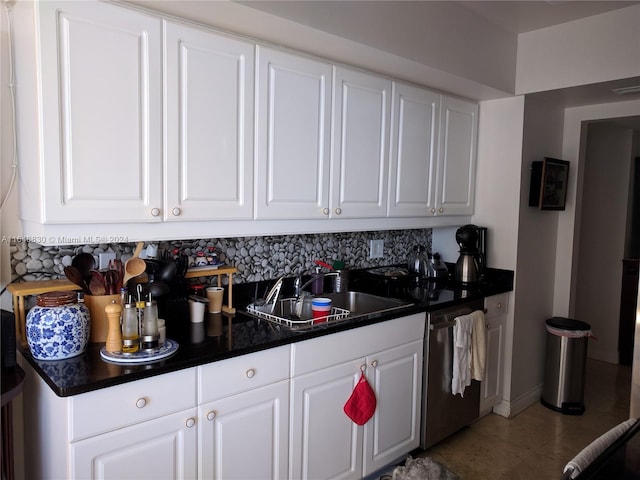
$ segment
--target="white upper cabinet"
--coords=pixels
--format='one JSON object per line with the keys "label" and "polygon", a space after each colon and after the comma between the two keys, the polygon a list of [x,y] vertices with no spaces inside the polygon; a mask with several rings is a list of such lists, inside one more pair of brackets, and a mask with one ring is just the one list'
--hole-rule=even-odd
{"label": "white upper cabinet", "polygon": [[[42,145],[39,158],[25,159],[26,165],[33,164],[32,180],[43,188],[31,202],[39,197],[41,223],[150,222],[160,220],[162,167],[161,160],[161,21],[155,18],[100,2],[38,2],[40,29],[39,46],[40,50]],[[26,102],[33,102],[33,98],[21,98]],[[35,125],[20,126],[32,130]]]}
{"label": "white upper cabinet", "polygon": [[276,218],[298,219],[303,218],[322,218],[328,214],[330,142],[331,64],[258,46],[257,123],[257,159],[256,216],[261,219]]}
{"label": "white upper cabinet", "polygon": [[394,83],[393,92],[393,126],[391,156],[389,206],[389,217],[423,217],[431,214],[435,204],[437,148],[439,124],[440,102],[440,95],[425,89],[400,83]]}
{"label": "white upper cabinet", "polygon": [[179,220],[251,219],[253,215],[253,129],[254,45],[170,22],[165,22],[164,50],[165,56],[164,76],[165,94],[166,150],[164,188],[164,220]]}
{"label": "white upper cabinet", "polygon": [[331,197],[331,216],[352,218],[375,217],[384,217],[387,213],[389,131],[391,103],[391,81],[383,77],[336,66],[334,83],[333,136]]}
{"label": "white upper cabinet", "polygon": [[473,215],[474,203],[478,109],[478,104],[446,96],[442,96],[438,165],[435,212],[436,215]]}
{"label": "white upper cabinet", "polygon": [[43,244],[100,243],[148,239],[205,238],[212,235],[231,236],[428,227],[461,222],[456,216],[473,214],[478,104],[455,99],[378,75],[298,53],[260,45],[256,41],[102,1],[51,1],[15,3],[15,49],[17,139],[21,233]]}

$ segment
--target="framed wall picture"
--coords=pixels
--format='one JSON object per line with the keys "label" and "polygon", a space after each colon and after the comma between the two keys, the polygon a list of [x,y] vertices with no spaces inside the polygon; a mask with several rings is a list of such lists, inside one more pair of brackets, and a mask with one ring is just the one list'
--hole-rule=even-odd
{"label": "framed wall picture", "polygon": [[532,162],[531,173],[531,180],[529,201],[529,205],[540,208],[542,210],[565,210],[565,204],[566,200],[569,168],[569,162],[563,160],[545,157],[543,161]]}

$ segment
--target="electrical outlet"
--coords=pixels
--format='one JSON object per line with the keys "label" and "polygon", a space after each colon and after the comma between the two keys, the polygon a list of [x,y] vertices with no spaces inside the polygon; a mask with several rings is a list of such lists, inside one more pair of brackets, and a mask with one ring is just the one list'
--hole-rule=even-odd
{"label": "electrical outlet", "polygon": [[369,258],[372,259],[379,258],[383,258],[384,254],[384,242],[381,238],[376,240],[370,240],[370,254]]}
{"label": "electrical outlet", "polygon": [[116,258],[116,254],[112,252],[107,252],[105,253],[99,253],[99,269],[101,270],[108,269],[109,265],[109,261],[117,259]]}

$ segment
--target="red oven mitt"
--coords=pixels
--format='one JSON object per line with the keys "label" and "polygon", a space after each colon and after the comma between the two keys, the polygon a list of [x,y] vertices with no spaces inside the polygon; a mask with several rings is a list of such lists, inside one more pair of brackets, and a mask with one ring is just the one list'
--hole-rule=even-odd
{"label": "red oven mitt", "polygon": [[346,414],[352,421],[358,425],[364,425],[373,415],[376,409],[377,402],[374,391],[370,386],[363,372],[357,384],[349,398],[345,404],[343,409]]}

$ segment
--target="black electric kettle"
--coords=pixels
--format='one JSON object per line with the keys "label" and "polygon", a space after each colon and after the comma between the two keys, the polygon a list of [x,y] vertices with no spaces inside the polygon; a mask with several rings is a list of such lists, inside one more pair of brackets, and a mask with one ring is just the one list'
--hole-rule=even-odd
{"label": "black electric kettle", "polygon": [[466,225],[459,228],[456,232],[456,241],[460,247],[460,255],[456,263],[455,270],[455,277],[456,281],[463,285],[469,285],[474,284],[480,281],[486,262],[486,256],[485,252],[486,246],[486,228],[473,225]]}

